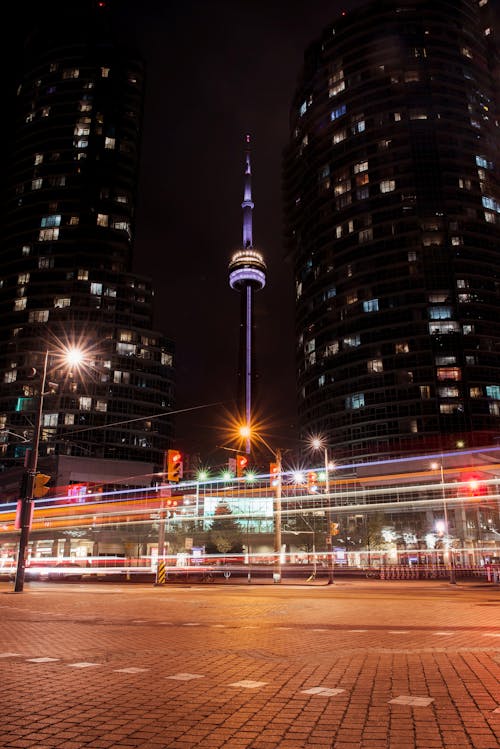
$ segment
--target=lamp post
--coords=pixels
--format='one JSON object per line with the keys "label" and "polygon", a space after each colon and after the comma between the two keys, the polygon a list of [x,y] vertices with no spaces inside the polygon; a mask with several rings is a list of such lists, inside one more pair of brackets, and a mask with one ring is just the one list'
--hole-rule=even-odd
{"label": "lamp post", "polygon": [[282,521],[282,449],[273,450],[264,438],[260,434],[253,432],[249,425],[242,425],[239,429],[239,436],[248,441],[253,436],[265,446],[273,456],[276,463],[276,475],[275,492],[273,504],[274,532],[274,564],[273,581],[276,585],[281,583],[282,573],[281,552],[282,554],[282,531],[281,527]]}
{"label": "lamp post", "polygon": [[326,446],[321,438],[313,438],[311,442],[312,448],[316,450],[319,449],[324,449],[325,481],[325,493],[327,497],[328,504],[327,511],[327,548],[328,570],[328,584],[334,584],[334,564],[333,547],[332,524],[329,472],[330,466],[328,455],[328,447]]}
{"label": "lamp post", "polygon": [[[34,491],[38,466],[39,446],[41,433],[42,419],[49,354],[48,348],[44,354],[42,370],[40,381],[40,389],[35,419],[32,446],[28,453],[23,480],[23,495],[20,499],[20,506],[19,519],[20,533],[17,564],[14,592],[22,592],[24,587],[26,561],[29,542],[29,536],[34,500]],[[63,356],[67,363],[78,366],[82,359],[83,353],[75,348],[64,350]]]}
{"label": "lamp post", "polygon": [[[447,506],[446,491],[445,492],[444,473],[442,459],[439,464],[440,474],[440,478],[444,516],[444,524],[448,547],[447,546],[450,563],[449,566],[449,584],[456,584],[456,581],[453,552],[449,546],[450,540]],[[435,470],[438,466],[438,463],[433,463],[431,467]]]}

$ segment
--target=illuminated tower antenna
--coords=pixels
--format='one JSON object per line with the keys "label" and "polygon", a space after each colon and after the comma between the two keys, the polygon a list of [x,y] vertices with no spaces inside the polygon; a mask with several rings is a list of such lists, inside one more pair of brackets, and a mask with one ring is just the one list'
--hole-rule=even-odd
{"label": "illuminated tower antenna", "polygon": [[[236,251],[233,255],[229,264],[229,281],[230,287],[241,293],[240,334],[240,342],[238,375],[239,389],[238,398],[241,418],[246,425],[250,426],[252,422],[252,404],[253,386],[255,379],[253,337],[254,339],[253,300],[254,292],[263,288],[266,281],[266,265],[262,254],[253,248],[252,215],[254,204],[252,200],[251,185],[251,166],[250,135],[246,134],[245,139],[244,195],[242,204],[243,216],[243,248]],[[250,436],[246,441],[246,452],[250,454]]]}

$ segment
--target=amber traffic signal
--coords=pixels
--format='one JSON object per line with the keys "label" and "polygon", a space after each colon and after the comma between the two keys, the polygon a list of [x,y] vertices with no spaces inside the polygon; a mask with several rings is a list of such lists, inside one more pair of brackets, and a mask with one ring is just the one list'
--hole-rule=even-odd
{"label": "amber traffic signal", "polygon": [[50,481],[51,476],[40,473],[36,473],[35,477],[33,489],[33,497],[40,498],[44,496],[49,492],[49,487],[45,485]]}
{"label": "amber traffic signal", "polygon": [[183,472],[183,468],[182,457],[181,453],[177,450],[173,449],[169,449],[167,455],[167,475],[168,481],[174,482],[178,482],[182,478]]}

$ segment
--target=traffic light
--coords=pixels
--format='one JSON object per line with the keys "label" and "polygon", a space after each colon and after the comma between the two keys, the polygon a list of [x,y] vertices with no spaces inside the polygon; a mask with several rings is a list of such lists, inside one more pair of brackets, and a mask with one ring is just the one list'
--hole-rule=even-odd
{"label": "traffic light", "polygon": [[474,474],[469,474],[471,475],[464,476],[467,494],[471,497],[478,497],[482,496],[487,493],[487,489],[486,485],[482,482],[479,476]]}
{"label": "traffic light", "polygon": [[173,449],[169,449],[167,455],[167,475],[168,481],[174,482],[178,482],[182,478],[183,472],[183,466],[182,457],[181,453],[177,450]]}
{"label": "traffic light", "polygon": [[49,487],[46,486],[51,477],[47,475],[40,473],[36,473],[35,477],[33,489],[33,497],[40,498],[46,495],[49,491]]}
{"label": "traffic light", "polygon": [[170,499],[167,499],[165,503],[167,510],[167,517],[171,518],[175,515],[177,508],[178,504],[178,500],[169,498]]}
{"label": "traffic light", "polygon": [[316,472],[310,470],[307,474],[307,487],[309,492],[316,492],[318,487],[317,486],[317,476]]}
{"label": "traffic light", "polygon": [[246,455],[236,455],[236,473],[237,477],[242,477],[244,472],[248,465],[249,460]]}
{"label": "traffic light", "polygon": [[269,467],[270,469],[270,482],[272,486],[273,486],[277,485],[279,478],[279,468],[278,463],[274,462],[272,462]]}

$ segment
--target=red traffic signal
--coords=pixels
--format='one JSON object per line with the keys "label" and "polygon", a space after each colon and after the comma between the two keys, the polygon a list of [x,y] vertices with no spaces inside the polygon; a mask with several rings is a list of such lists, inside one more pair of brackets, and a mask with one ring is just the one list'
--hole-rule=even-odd
{"label": "red traffic signal", "polygon": [[472,497],[478,497],[483,495],[487,492],[487,488],[478,475],[474,474],[470,474],[464,477],[466,489],[467,494]]}
{"label": "red traffic signal", "polygon": [[243,473],[248,466],[249,458],[245,455],[236,455],[236,473],[237,477],[243,476]]}
{"label": "red traffic signal", "polygon": [[318,478],[316,472],[312,471],[311,471],[307,473],[307,484],[308,490],[313,492],[317,490],[318,486],[317,488]]}
{"label": "red traffic signal", "polygon": [[277,485],[277,484],[279,477],[279,467],[278,463],[274,462],[272,462],[269,467],[270,469],[270,481],[272,485]]}

